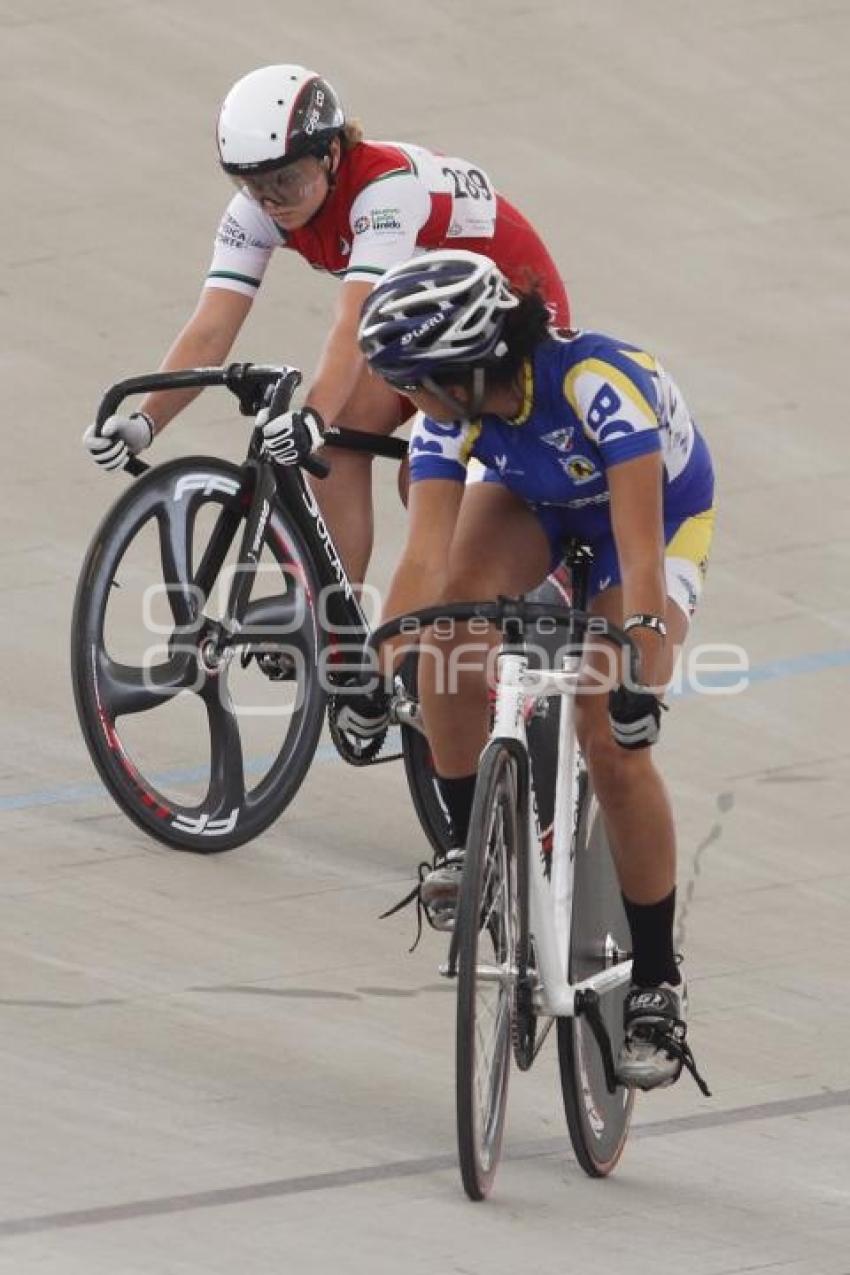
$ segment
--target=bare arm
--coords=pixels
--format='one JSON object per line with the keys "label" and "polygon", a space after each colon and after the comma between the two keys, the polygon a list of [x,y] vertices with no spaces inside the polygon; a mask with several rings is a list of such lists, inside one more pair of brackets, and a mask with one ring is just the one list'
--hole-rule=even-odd
{"label": "bare arm", "polygon": [[[202,292],[195,311],[175,340],[160,366],[161,372],[193,367],[216,366],[225,362],[252,304],[253,298],[233,290],[220,288],[205,288]],[[139,409],[148,414],[155,423],[155,434],[159,432],[200,393],[199,389],[152,392],[143,399]]]}
{"label": "bare arm", "polygon": [[342,284],[333,323],[320,356],[317,370],[305,398],[305,404],[314,408],[327,423],[334,423],[354,390],[363,362],[357,343],[357,332],[361,308],[373,285],[367,282],[351,281]]}
{"label": "bare arm", "polygon": [[[444,479],[430,479],[411,485],[407,540],[400,560],[395,570],[384,608],[384,618],[388,619],[418,608],[439,602],[443,595],[450,549],[456,526],[464,490],[463,483]],[[399,645],[400,639],[392,642],[393,647]]]}
{"label": "bare arm", "polygon": [[[665,545],[662,506],[662,460],[659,451],[611,467],[607,472],[613,529],[622,578],[624,618],[636,613],[646,613],[662,617],[666,615],[667,599],[664,566]],[[642,680],[648,687],[666,682],[663,638],[651,630],[635,629],[631,635],[638,644],[642,659]]]}

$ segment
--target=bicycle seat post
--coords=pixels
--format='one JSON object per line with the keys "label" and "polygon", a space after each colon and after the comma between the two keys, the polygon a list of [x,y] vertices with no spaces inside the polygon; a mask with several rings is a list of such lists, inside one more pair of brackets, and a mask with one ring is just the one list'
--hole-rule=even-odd
{"label": "bicycle seat post", "polygon": [[521,604],[518,600],[511,598],[500,598],[501,615],[502,649],[502,654],[525,654],[525,617],[521,609]]}

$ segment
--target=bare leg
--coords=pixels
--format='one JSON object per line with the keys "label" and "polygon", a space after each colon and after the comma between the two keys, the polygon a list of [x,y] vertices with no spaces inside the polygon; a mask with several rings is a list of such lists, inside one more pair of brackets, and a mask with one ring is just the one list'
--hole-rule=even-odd
{"label": "bare leg", "polygon": [[[652,904],[666,897],[674,889],[676,877],[676,843],[672,811],[664,782],[655,765],[651,749],[628,751],[614,741],[608,720],[608,691],[593,693],[585,691],[577,697],[577,726],[579,738],[603,813],[623,893],[636,904]],[[672,677],[676,656],[686,638],[689,623],[680,608],[668,598],[665,618],[668,632],[666,647],[667,664],[662,675],[666,682]],[[597,596],[591,608],[593,613],[622,624],[622,589],[612,588]],[[591,671],[605,668],[605,658],[601,651],[597,657],[592,651],[586,656],[582,681],[584,687],[596,683]]]}
{"label": "bare leg", "polygon": [[[535,516],[519,498],[497,484],[479,483],[466,488],[449,556],[448,573],[440,600],[448,603],[494,598],[500,594],[518,594],[534,587],[545,577],[549,564],[549,544]],[[420,686],[424,718],[439,774],[447,778],[466,776],[474,772],[487,734],[488,708],[486,661],[495,637],[470,633],[467,625],[456,625],[450,637],[441,637],[432,629],[420,655]]]}

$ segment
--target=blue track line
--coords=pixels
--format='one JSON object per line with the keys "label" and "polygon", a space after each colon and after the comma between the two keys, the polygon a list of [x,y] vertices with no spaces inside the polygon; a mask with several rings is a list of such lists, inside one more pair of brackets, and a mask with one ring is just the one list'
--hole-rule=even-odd
{"label": "blue track line", "polygon": [[[749,669],[745,675],[740,672],[701,674],[700,681],[706,688],[718,689],[735,685],[746,675],[750,685],[759,684],[832,669],[850,666],[850,647],[817,653],[812,653],[770,661]],[[0,796],[0,813],[64,804],[73,804],[107,796],[100,781],[66,785],[23,793]],[[165,785],[202,779],[209,773],[203,768],[194,768],[152,776],[152,783]],[[323,744],[317,749],[315,760],[319,762],[334,761],[338,756],[333,745]],[[246,773],[262,773],[272,760],[268,757],[255,759],[245,763]],[[687,688],[677,692],[676,697],[690,697],[698,693],[694,690]]]}

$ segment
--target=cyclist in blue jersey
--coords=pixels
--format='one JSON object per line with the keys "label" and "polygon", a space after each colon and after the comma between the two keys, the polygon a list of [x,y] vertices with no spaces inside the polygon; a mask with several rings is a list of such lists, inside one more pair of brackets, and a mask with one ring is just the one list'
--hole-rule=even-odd
{"label": "cyclist in blue jersey", "polygon": [[[642,685],[611,687],[604,652],[591,646],[584,659],[577,706],[577,731],[609,833],[632,936],[633,982],[625,1002],[625,1041],[617,1063],[623,1082],[644,1088],[673,1083],[681,1066],[664,1041],[684,1038],[686,997],[673,942],[676,872],[675,832],[670,802],[649,748],[658,738],[663,697],[700,594],[714,524],[714,481],[710,454],[677,387],[654,356],[635,346],[599,333],[554,330],[541,296],[514,292],[493,262],[469,251],[440,251],[397,265],[385,275],[363,306],[358,341],[372,368],[422,410],[410,439],[410,530],[387,603],[388,616],[440,601],[449,603],[527,591],[537,585],[559,558],[564,539],[575,536],[593,547],[590,611],[626,628],[641,652]],[[489,727],[487,689],[482,673],[461,672],[456,685],[444,685],[433,658],[420,661],[423,712],[456,848],[437,861],[421,887],[421,898],[438,929],[452,925],[479,754]],[[462,625],[452,637],[434,638],[448,661],[469,635]],[[473,459],[483,466],[482,480],[472,481],[467,471]],[[608,675],[605,694],[592,693]]]}

